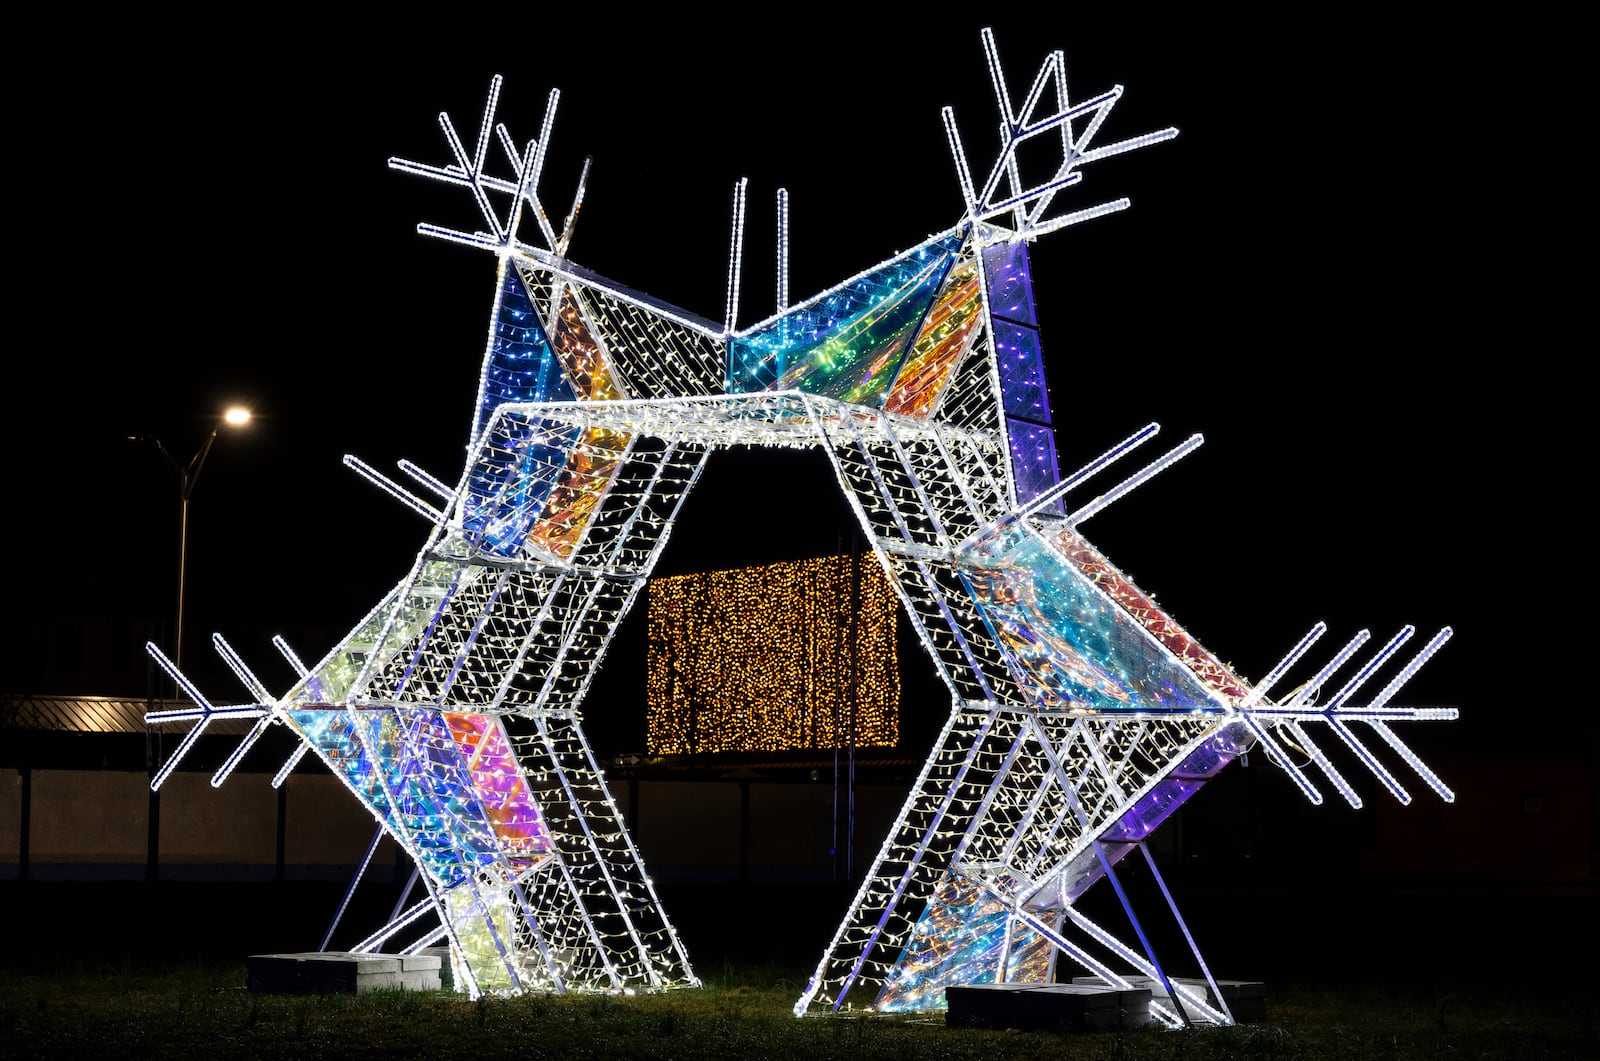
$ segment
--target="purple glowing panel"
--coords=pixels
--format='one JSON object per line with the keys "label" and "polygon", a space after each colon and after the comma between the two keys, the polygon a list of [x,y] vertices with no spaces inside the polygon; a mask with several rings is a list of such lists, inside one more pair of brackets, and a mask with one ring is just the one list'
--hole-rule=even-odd
{"label": "purple glowing panel", "polygon": [[1243,725],[1236,724],[1225,728],[1204,744],[1195,750],[1171,772],[1172,776],[1188,779],[1208,779],[1214,776],[1231,761],[1250,743],[1251,735]]}
{"label": "purple glowing panel", "polygon": [[1156,785],[1103,834],[1103,839],[1110,842],[1124,841],[1133,842],[1144,839],[1205,783],[1204,779],[1185,779],[1170,777]]}
{"label": "purple glowing panel", "polygon": [[[1059,482],[1059,471],[1052,427],[1021,420],[1007,418],[1007,430],[1012,456],[1018,502],[1025,505],[1040,495],[1047,492]],[[1059,500],[1046,508],[1059,514],[1061,507]]]}
{"label": "purple glowing panel", "polygon": [[1038,336],[1034,330],[997,319],[993,321],[997,364],[1005,413],[1009,416],[1021,417],[1044,425],[1051,422]]}
{"label": "purple glowing panel", "polygon": [[1037,327],[1031,283],[1031,271],[1025,241],[988,246],[983,252],[986,279],[988,284],[990,309],[993,315]]}

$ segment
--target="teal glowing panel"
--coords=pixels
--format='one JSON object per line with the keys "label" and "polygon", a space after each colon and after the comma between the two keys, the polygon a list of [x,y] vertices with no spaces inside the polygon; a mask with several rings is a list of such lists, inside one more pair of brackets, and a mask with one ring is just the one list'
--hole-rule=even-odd
{"label": "teal glowing panel", "polygon": [[792,389],[859,404],[879,403],[894,379],[920,329],[961,244],[959,234],[915,249],[787,314],[762,329],[730,343],[728,392],[737,393],[779,389]]}
{"label": "teal glowing panel", "polygon": [[961,576],[990,629],[1012,661],[1012,669],[1040,708],[1081,711],[1216,712],[1225,705],[1132,617],[1039,538],[1012,525],[970,550],[960,568]]}

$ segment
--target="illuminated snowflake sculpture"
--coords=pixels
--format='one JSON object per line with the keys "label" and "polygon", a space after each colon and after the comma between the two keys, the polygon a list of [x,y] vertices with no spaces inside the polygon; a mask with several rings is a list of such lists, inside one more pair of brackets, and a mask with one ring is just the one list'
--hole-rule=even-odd
{"label": "illuminated snowflake sculpture", "polygon": [[[1390,721],[1454,717],[1454,710],[1393,707],[1390,699],[1451,634],[1447,627],[1402,664],[1410,627],[1361,660],[1364,630],[1279,700],[1271,697],[1325,631],[1318,624],[1257,684],[1241,678],[1199,645],[1079,534],[1083,521],[1198,446],[1196,436],[1075,508],[1065,498],[1156,435],[1152,423],[1063,480],[1058,476],[1028,270],[1027,244],[1048,232],[1126,208],[1126,199],[1062,213],[1057,200],[1091,161],[1170,139],[1173,129],[1093,147],[1121,89],[1072,103],[1060,51],[1051,54],[1016,108],[988,31],[981,36],[1003,125],[1000,155],[975,181],[951,112],[943,114],[966,210],[955,226],[797,306],[787,304],[786,238],[779,243],[777,315],[737,328],[745,183],[736,186],[725,320],[710,322],[610,282],[566,260],[584,180],[561,232],[551,225],[537,189],[559,95],[552,91],[538,138],[519,146],[496,120],[497,77],[471,151],[442,114],[450,165],[390,164],[469,191],[487,228],[475,233],[421,225],[421,232],[495,252],[498,288],[465,469],[453,486],[401,461],[422,495],[348,456],[345,461],[431,521],[433,529],[407,577],[323,661],[308,669],[279,641],[302,679],[274,698],[221,639],[213,639],[256,702],[214,708],[153,645],[149,649],[197,705],[149,721],[196,723],[153,782],[159,786],[212,719],[242,715],[259,721],[213,779],[219,785],[268,726],[285,724],[303,740],[274,785],[310,750],[353,791],[417,865],[427,896],[355,949],[375,950],[430,914],[440,921],[407,948],[449,941],[457,982],[470,992],[649,990],[698,984],[578,725],[578,708],[609,639],[653,570],[681,504],[717,447],[820,446],[954,700],[949,720],[795,1010],[934,1011],[951,984],[1052,981],[1060,954],[1110,986],[1150,977],[1173,999],[1152,1008],[1166,1022],[1232,1020],[1208,971],[1211,992],[1171,979],[1140,930],[1134,947],[1083,915],[1077,899],[1116,867],[1148,834],[1231,760],[1258,743],[1315,803],[1322,797],[1280,742],[1290,740],[1352,805],[1360,799],[1311,738],[1308,723],[1326,728],[1403,803],[1411,797],[1355,732],[1374,734],[1446,800],[1452,794],[1389,729]],[[1024,143],[1060,149],[1043,181],[1025,181],[1017,153]],[[1393,660],[1398,672],[1362,703],[1356,696]]]}

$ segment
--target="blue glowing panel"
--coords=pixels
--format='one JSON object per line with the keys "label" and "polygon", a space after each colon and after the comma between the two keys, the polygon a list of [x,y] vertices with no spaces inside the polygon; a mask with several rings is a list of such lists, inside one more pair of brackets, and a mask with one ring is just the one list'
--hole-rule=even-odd
{"label": "blue glowing panel", "polygon": [[469,476],[467,494],[463,506],[463,528],[483,553],[508,558],[518,557],[581,432],[577,425],[547,431],[544,425],[520,415],[505,415],[494,421]]}
{"label": "blue glowing panel", "polygon": [[1037,327],[1031,284],[1031,271],[1025,241],[1020,241],[992,245],[984,249],[983,256],[991,311],[994,315]]}
{"label": "blue glowing panel", "polygon": [[514,269],[504,268],[492,326],[490,345],[483,371],[473,437],[478,437],[496,408],[505,403],[520,402],[573,401],[575,396],[541,323],[536,309]]}
{"label": "blue glowing panel", "polygon": [[1089,711],[1217,712],[1226,705],[1074,566],[1036,537],[1014,527],[997,533],[971,551],[959,572],[987,624],[1012,661],[1013,670],[1040,708]]}
{"label": "blue glowing panel", "polygon": [[881,397],[893,380],[962,242],[958,234],[916,249],[787,313],[766,327],[730,343],[728,392],[741,393],[772,389],[795,389],[857,403],[868,403]]}
{"label": "blue glowing panel", "polygon": [[351,720],[351,714],[339,709],[318,708],[288,711],[288,716],[305,738],[335,770],[344,776],[352,788],[383,822],[390,819],[387,797],[378,774]]}
{"label": "blue glowing panel", "polygon": [[[1007,429],[1013,461],[1016,490],[1019,503],[1025,505],[1058,484],[1059,474],[1053,428],[1023,420],[1007,418]],[[1044,509],[1060,514],[1061,508],[1059,499]]]}
{"label": "blue glowing panel", "polygon": [[435,710],[369,711],[354,712],[368,747],[385,749],[377,758],[387,767],[386,787],[392,798],[391,816],[429,873],[446,888],[462,881],[476,869],[494,862],[498,853],[494,833],[442,714]]}

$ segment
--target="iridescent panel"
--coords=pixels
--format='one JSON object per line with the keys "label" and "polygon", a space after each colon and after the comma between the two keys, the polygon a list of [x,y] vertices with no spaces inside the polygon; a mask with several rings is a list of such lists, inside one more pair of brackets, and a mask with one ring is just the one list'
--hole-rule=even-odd
{"label": "iridescent panel", "polygon": [[582,432],[579,427],[567,425],[546,430],[547,425],[519,416],[501,416],[494,421],[490,432],[482,444],[468,482],[468,493],[463,505],[463,526],[484,553],[507,558],[518,558],[547,497],[568,464],[570,452]]}
{"label": "iridescent panel", "polygon": [[523,868],[551,850],[552,844],[538,807],[532,798],[520,767],[498,720],[480,715],[445,714],[444,719],[464,759],[471,782],[489,823],[500,841],[503,854],[514,867]]}
{"label": "iridescent panel", "polygon": [[1066,559],[1114,600],[1191,670],[1203,682],[1215,692],[1234,701],[1246,697],[1246,690],[1228,667],[1218,660],[1132,583],[1081,536],[1069,528],[1064,528],[1057,534],[1054,542]]}
{"label": "iridescent panel", "polygon": [[961,567],[962,577],[986,621],[1011,658],[1014,671],[1041,708],[1077,711],[1217,711],[1223,707],[1217,696],[1143,631],[1142,627],[1079,572],[1035,536],[1013,526],[985,542]]}
{"label": "iridescent panel", "polygon": [[527,536],[531,541],[563,560],[570,558],[590,517],[621,466],[621,459],[630,436],[600,428],[585,428],[568,455],[566,465],[558,476],[537,521]]}
{"label": "iridescent panel", "polygon": [[515,971],[519,965],[513,946],[514,939],[512,928],[517,920],[517,909],[508,888],[491,886],[468,877],[455,882],[442,896],[446,917],[451,925],[456,946],[475,980],[479,992],[498,993],[519,989],[523,986]]}
{"label": "iridescent panel", "polygon": [[1007,906],[972,880],[948,874],[920,917],[873,1006],[883,1012],[919,1012],[945,1009],[944,988],[951,984],[996,983],[1002,952],[1008,955],[1005,983],[1044,983],[1050,972],[1051,946],[1046,938],[1020,919],[1012,921],[1008,944],[1006,928],[1010,916]]}
{"label": "iridescent panel", "polygon": [[317,671],[307,677],[299,690],[289,698],[292,703],[323,706],[343,704],[349,699],[352,689],[394,612],[394,607],[400,596],[400,588],[396,587],[363,621]]}
{"label": "iridescent panel", "polygon": [[981,302],[975,262],[968,258],[952,268],[921,332],[904,362],[884,403],[886,412],[925,417],[934,407],[956,363],[968,349],[980,319]]}
{"label": "iridescent panel", "polygon": [[866,403],[881,396],[893,380],[961,243],[959,235],[924,245],[786,314],[765,328],[730,343],[728,393],[744,393],[767,389],[794,389],[856,403]]}
{"label": "iridescent panel", "polygon": [[573,290],[568,286],[563,291],[559,313],[556,318],[552,343],[579,400],[614,400],[628,397],[621,390],[599,345],[591,334]]}
{"label": "iridescent panel", "polygon": [[356,716],[371,755],[388,770],[387,783],[392,802],[392,816],[419,862],[434,879],[448,886],[495,860],[497,845],[450,732],[438,711],[413,709],[404,711],[364,711]]}
{"label": "iridescent panel", "polygon": [[382,820],[388,820],[388,800],[373,762],[369,757],[349,713],[337,707],[288,711],[288,718],[301,734],[323,757],[334,771],[342,776],[368,807]]}
{"label": "iridescent panel", "polygon": [[989,288],[989,300],[992,313],[1030,326],[1037,326],[1031,284],[1031,269],[1025,240],[989,245],[983,252],[986,278]]}

